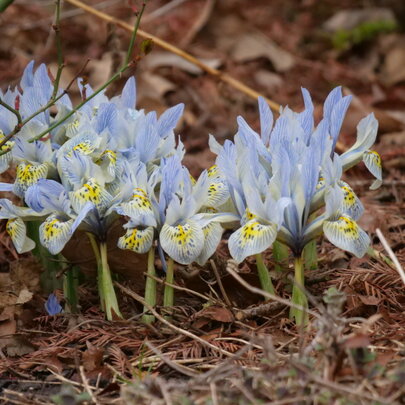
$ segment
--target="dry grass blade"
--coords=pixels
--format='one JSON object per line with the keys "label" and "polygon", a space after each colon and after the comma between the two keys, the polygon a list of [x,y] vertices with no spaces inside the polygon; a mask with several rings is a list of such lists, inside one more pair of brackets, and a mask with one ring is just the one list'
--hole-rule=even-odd
{"label": "dry grass blade", "polygon": [[[272,110],[279,113],[280,106],[279,104],[265,97],[260,93],[227,74],[222,72],[219,70],[211,67],[202,62],[198,59],[177,47],[149,33],[139,29],[137,33],[140,37],[151,39],[154,43],[162,48],[179,56],[193,64],[206,72],[256,100],[259,96],[264,97]],[[78,0],[65,0],[65,1],[82,9],[89,13],[94,15],[104,20],[114,24],[126,30],[132,32],[133,30],[133,26],[125,22],[100,11],[90,6],[89,6]]]}
{"label": "dry grass blade", "polygon": [[396,269],[398,272],[405,286],[405,273],[398,259],[392,250],[388,243],[386,239],[379,228],[376,228],[376,233],[382,244],[390,257],[394,264]]}
{"label": "dry grass blade", "polygon": [[194,334],[188,331],[178,327],[174,325],[159,314],[156,310],[146,303],[144,299],[141,296],[122,285],[116,282],[114,283],[120,290],[140,303],[145,307],[160,321],[169,327],[177,332],[197,341],[203,345],[211,349],[219,352],[224,355],[232,357],[235,355],[214,345]]}
{"label": "dry grass blade", "polygon": [[165,363],[170,367],[179,372],[182,374],[186,375],[189,377],[194,377],[198,375],[199,374],[189,368],[169,359],[159,350],[149,342],[145,340],[145,345],[151,350]]}
{"label": "dry grass blade", "polygon": [[301,311],[307,311],[311,315],[321,320],[322,320],[319,314],[313,311],[303,307],[295,304],[286,299],[281,298],[275,295],[269,293],[259,288],[252,286],[244,280],[237,274],[235,270],[233,270],[229,264],[234,261],[228,261],[228,266],[227,264],[226,270],[244,287],[248,290],[256,294],[261,295],[266,298],[280,303],[281,304],[297,309]]}
{"label": "dry grass blade", "polygon": [[93,403],[97,405],[100,405],[100,403],[96,398],[94,395],[94,394],[90,387],[84,371],[84,367],[82,365],[80,366],[79,367],[80,375],[86,392],[88,393]]}

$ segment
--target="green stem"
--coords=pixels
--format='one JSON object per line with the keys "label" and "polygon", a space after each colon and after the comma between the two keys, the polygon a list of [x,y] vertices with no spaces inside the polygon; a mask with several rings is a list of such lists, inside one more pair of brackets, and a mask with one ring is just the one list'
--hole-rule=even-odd
{"label": "green stem", "polygon": [[305,265],[305,269],[311,270],[315,270],[318,268],[318,264],[317,247],[316,240],[314,239],[305,246],[303,252]]}
{"label": "green stem", "polygon": [[308,301],[304,291],[304,261],[302,255],[298,257],[295,257],[294,262],[295,275],[292,296],[292,303],[302,306],[304,310],[293,308],[290,309],[290,319],[295,319],[297,325],[301,326],[302,325],[304,326],[308,324],[308,314],[306,310],[308,307]]}
{"label": "green stem", "polygon": [[388,257],[383,254],[370,246],[367,251],[367,255],[376,260],[380,260],[382,261],[391,267],[395,268],[395,266],[392,260]]}
{"label": "green stem", "polygon": [[259,277],[261,285],[261,288],[265,291],[271,294],[275,295],[275,292],[273,284],[270,275],[266,266],[263,260],[263,258],[262,254],[257,254],[255,255],[256,259],[256,263]]}
{"label": "green stem", "polygon": [[281,272],[286,263],[288,259],[289,254],[287,246],[276,240],[273,244],[272,249],[273,253],[273,257],[275,264],[275,269],[277,272]]}
{"label": "green stem", "polygon": [[[154,308],[156,304],[156,281],[153,277],[156,275],[154,263],[155,257],[155,253],[153,245],[148,254],[148,261],[147,274],[145,288],[145,301],[150,307]],[[146,314],[142,316],[142,321],[149,324],[154,322],[156,318],[152,315],[148,315]],[[144,312],[148,312],[147,307],[144,307]]]}
{"label": "green stem", "polygon": [[104,302],[104,309],[108,320],[112,320],[116,318],[122,318],[119,308],[114,288],[110,270],[108,263],[107,254],[107,245],[105,242],[101,242],[99,246],[100,246],[100,253],[101,259],[99,269],[99,287],[101,284],[101,289],[102,295]]}
{"label": "green stem", "polygon": [[32,253],[40,262],[44,270],[41,274],[40,278],[41,286],[44,292],[49,293],[53,292],[56,289],[62,288],[63,284],[61,278],[57,278],[57,275],[60,269],[60,259],[59,255],[51,255],[47,249],[41,244],[39,234],[40,221],[29,221],[26,223],[27,229],[27,235],[34,241],[36,246],[32,251]]}
{"label": "green stem", "polygon": [[102,269],[100,253],[99,249],[98,244],[94,235],[88,232],[86,233],[88,237],[94,253],[97,265],[97,281],[98,289],[100,300],[100,304],[101,310],[105,312],[104,298],[102,284]]}
{"label": "green stem", "polygon": [[[173,287],[166,284],[165,283],[164,292],[163,304],[165,308],[169,307],[173,307],[174,303],[174,291]],[[174,262],[172,258],[169,258],[168,261],[167,266],[166,279],[166,283],[173,284],[174,280]]]}
{"label": "green stem", "polygon": [[[67,303],[68,312],[73,313],[78,313],[78,270],[75,266],[66,271],[64,279],[64,295],[66,299]],[[66,311],[66,306],[65,309]]]}

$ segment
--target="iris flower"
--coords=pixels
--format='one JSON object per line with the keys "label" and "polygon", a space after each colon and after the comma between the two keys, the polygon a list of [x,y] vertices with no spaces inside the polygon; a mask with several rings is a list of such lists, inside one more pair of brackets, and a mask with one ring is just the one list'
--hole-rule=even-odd
{"label": "iris flower", "polygon": [[[357,129],[357,141],[349,150],[340,156],[334,151],[342,123],[351,98],[342,96],[341,89],[337,88],[331,92],[325,101],[323,120],[314,128],[313,106],[309,93],[303,88],[305,107],[302,113],[295,113],[287,107],[281,110],[280,116],[272,127],[273,118],[269,109],[261,98],[259,104],[262,131],[260,135],[251,129],[242,117],[238,117],[239,129],[234,142],[226,141],[222,147],[211,138],[211,149],[218,154],[217,163],[226,178],[234,206],[239,213],[241,227],[232,234],[229,240],[229,247],[232,257],[239,262],[251,255],[261,253],[273,244],[276,240],[290,247],[295,257],[296,281],[293,292],[293,302],[306,306],[306,298],[297,284],[303,286],[302,252],[305,246],[322,233],[335,245],[360,257],[366,253],[370,241],[368,235],[355,223],[363,211],[363,206],[349,185],[341,180],[342,172],[362,160],[377,179],[372,188],[381,184],[381,162],[377,153],[369,150],[375,140],[378,124],[372,113],[361,121]],[[298,321],[303,321],[302,313],[293,313]],[[315,214],[325,205],[325,211],[321,214]]]}

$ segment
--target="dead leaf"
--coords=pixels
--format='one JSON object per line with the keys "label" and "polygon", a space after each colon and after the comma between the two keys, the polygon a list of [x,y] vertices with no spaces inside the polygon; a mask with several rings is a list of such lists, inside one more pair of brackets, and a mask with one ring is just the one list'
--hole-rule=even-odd
{"label": "dead leaf", "polygon": [[366,22],[376,22],[380,21],[396,23],[395,15],[391,9],[387,8],[378,8],[368,7],[370,8],[355,9],[353,8],[339,11],[325,22],[322,27],[329,32],[336,32],[342,30],[347,30],[349,31]]}
{"label": "dead leaf", "polygon": [[272,72],[270,72],[266,70],[260,70],[255,73],[254,77],[256,81],[261,87],[266,89],[269,93],[270,94],[272,94],[276,92],[283,86],[284,82],[281,76]]}
{"label": "dead leaf", "polygon": [[142,89],[144,94],[153,95],[154,93],[156,97],[160,99],[167,93],[176,89],[176,85],[162,76],[146,72],[141,75],[142,81]]}
{"label": "dead leaf", "polygon": [[[168,66],[172,67],[176,67],[188,73],[198,75],[204,72],[203,70],[197,66],[177,55],[167,52],[153,52],[144,60],[143,64],[143,68],[149,71],[156,69],[156,68]],[[220,67],[222,63],[221,59],[210,59],[200,58],[200,61],[212,68],[216,69]]]}
{"label": "dead leaf", "polygon": [[391,86],[399,83],[405,81],[405,47],[402,42],[392,49],[386,54],[382,70],[380,77],[383,83],[387,85],[387,86]]}
{"label": "dead leaf", "polygon": [[361,300],[363,304],[368,305],[376,306],[377,305],[382,301],[382,299],[374,296],[368,296],[358,295],[358,298]]}
{"label": "dead leaf", "polygon": [[363,348],[368,346],[371,344],[370,340],[368,336],[363,334],[355,334],[350,336],[344,341],[343,346],[344,348],[348,349]]}
{"label": "dead leaf", "polygon": [[34,294],[26,289],[22,289],[24,290],[21,290],[18,297],[16,301],[16,304],[23,304],[31,300]]}
{"label": "dead leaf", "polygon": [[258,32],[251,32],[246,34],[245,34],[236,39],[235,44],[231,52],[232,58],[237,62],[245,62],[256,59],[260,57],[265,57],[272,63],[276,71],[280,72],[284,72],[292,68],[295,64],[293,56],[288,52],[284,50],[277,45],[270,39]]}
{"label": "dead leaf", "polygon": [[0,336],[9,336],[15,334],[17,325],[15,320],[13,319],[7,319],[9,320],[1,321],[0,324]]}
{"label": "dead leaf", "polygon": [[210,306],[196,313],[193,318],[197,320],[193,324],[194,327],[199,328],[204,326],[212,320],[227,323],[233,322],[234,318],[232,312],[226,308],[222,307],[214,306]]}
{"label": "dead leaf", "polygon": [[83,365],[86,371],[92,371],[100,367],[102,363],[104,353],[104,349],[97,347],[94,346],[87,342],[88,349],[84,352],[82,357],[83,361]]}

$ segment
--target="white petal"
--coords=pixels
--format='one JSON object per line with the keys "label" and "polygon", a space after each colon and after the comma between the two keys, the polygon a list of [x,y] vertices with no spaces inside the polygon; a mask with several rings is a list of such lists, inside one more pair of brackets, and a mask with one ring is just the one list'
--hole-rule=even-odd
{"label": "white petal", "polygon": [[360,228],[356,222],[351,218],[347,216],[340,216],[336,221],[325,221],[323,225],[323,230],[325,235],[331,243],[342,249],[350,252],[359,257],[364,256],[370,244],[370,239],[366,232]]}
{"label": "white petal", "polygon": [[233,259],[240,263],[248,256],[260,253],[272,245],[277,235],[277,228],[276,224],[266,225],[259,223],[256,219],[252,219],[243,226],[233,233],[229,239],[229,249]]}
{"label": "white petal", "polygon": [[340,181],[339,185],[343,191],[344,195],[343,199],[342,206],[339,210],[344,214],[346,214],[354,220],[358,220],[364,212],[364,208],[360,200],[354,192],[352,188],[346,182]]}
{"label": "white petal", "polygon": [[81,188],[75,191],[70,193],[70,197],[72,204],[72,206],[76,213],[80,213],[84,206],[89,202],[93,203],[101,215],[109,207],[112,200],[112,196],[106,191],[104,187],[93,178],[90,178]]}
{"label": "white petal", "polygon": [[57,215],[53,214],[48,217],[41,225],[39,229],[39,233],[41,244],[48,249],[50,253],[54,254],[58,254],[63,249],[66,244],[70,239],[72,235],[72,227],[74,220],[70,219],[66,221],[58,218]]}
{"label": "white petal", "polygon": [[203,230],[205,239],[203,249],[201,253],[195,261],[200,265],[204,265],[210,257],[214,254],[217,247],[221,240],[222,235],[224,230],[219,223],[212,222],[207,225],[203,227]]}
{"label": "white petal", "polygon": [[380,155],[376,152],[374,151],[368,150],[363,153],[363,161],[365,164],[368,170],[373,174],[376,179],[373,183],[370,188],[372,190],[376,189],[380,187],[382,183],[382,164]]}
{"label": "white petal", "polygon": [[47,163],[35,165],[32,164],[20,163],[17,168],[16,175],[16,179],[14,185],[14,193],[22,198],[24,194],[28,187],[36,183],[39,179],[47,177],[48,171],[48,167]]}
{"label": "white petal", "polygon": [[203,250],[204,242],[204,233],[201,227],[194,221],[189,220],[180,225],[172,226],[166,224],[163,226],[160,234],[160,243],[163,249],[172,259],[181,264],[189,264],[196,260]]}
{"label": "white petal", "polygon": [[150,250],[153,242],[154,231],[154,227],[149,227],[145,229],[130,228],[126,231],[125,235],[119,238],[118,243],[118,247],[121,249],[126,249],[131,250],[137,253],[141,254],[145,253]]}
{"label": "white petal", "polygon": [[26,236],[26,226],[21,218],[12,218],[7,221],[6,230],[10,236],[17,251],[20,254],[27,252],[31,250],[35,247],[35,242]]}

